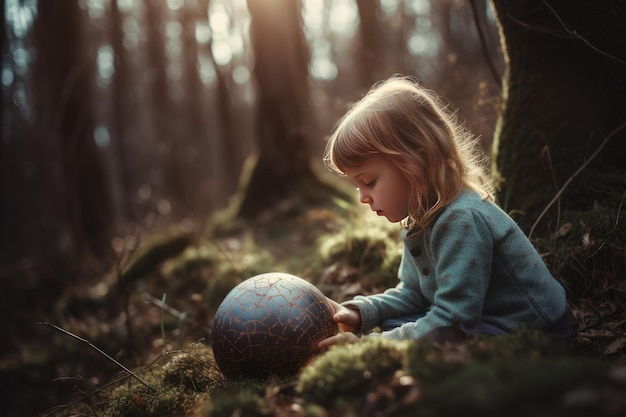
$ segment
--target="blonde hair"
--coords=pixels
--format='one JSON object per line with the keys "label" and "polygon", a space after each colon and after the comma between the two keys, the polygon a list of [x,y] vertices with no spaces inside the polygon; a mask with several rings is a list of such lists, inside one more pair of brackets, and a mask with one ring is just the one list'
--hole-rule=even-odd
{"label": "blonde hair", "polygon": [[413,236],[424,230],[444,207],[454,200],[465,186],[479,193],[484,200],[493,198],[493,186],[488,180],[486,159],[477,139],[458,122],[454,113],[449,113],[446,107],[434,93],[423,88],[412,78],[395,76],[377,84],[341,118],[335,127],[326,146],[324,161],[328,168],[344,176],[345,170],[359,166],[373,155],[382,155],[388,158],[404,173],[410,184],[408,215],[405,226],[409,228],[409,236]]}

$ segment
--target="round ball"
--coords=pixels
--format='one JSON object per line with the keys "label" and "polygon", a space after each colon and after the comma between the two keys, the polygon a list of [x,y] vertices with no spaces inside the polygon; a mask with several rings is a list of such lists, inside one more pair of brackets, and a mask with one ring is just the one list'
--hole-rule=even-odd
{"label": "round ball", "polygon": [[337,326],[332,317],[334,312],[323,293],[309,282],[296,276],[284,273],[273,272],[255,276],[244,281],[231,290],[222,302],[216,312],[213,323],[212,344],[215,360],[224,375],[231,378],[245,377],[250,378],[265,378],[271,376],[286,377],[296,374],[299,368],[318,353],[317,345],[320,341],[337,333]]}

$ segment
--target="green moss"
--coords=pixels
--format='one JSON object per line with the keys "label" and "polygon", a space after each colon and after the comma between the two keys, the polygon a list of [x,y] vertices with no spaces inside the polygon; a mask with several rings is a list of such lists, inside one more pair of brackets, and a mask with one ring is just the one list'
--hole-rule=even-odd
{"label": "green moss", "polygon": [[[585,407],[573,407],[564,400],[568,394],[587,384],[600,384],[607,379],[607,365],[600,361],[573,355],[565,344],[556,341],[539,331],[522,329],[517,332],[500,336],[471,339],[463,343],[438,343],[427,341],[394,341],[379,339],[368,339],[359,344],[334,347],[304,369],[298,380],[297,391],[302,397],[306,415],[359,415],[367,406],[370,412],[380,406],[382,411],[392,403],[395,408],[394,415],[447,416],[469,415],[492,416],[510,415],[523,417],[546,416],[581,416],[590,410]],[[367,399],[377,397],[378,404]]]}
{"label": "green moss", "polygon": [[222,378],[213,358],[212,350],[205,346],[200,344],[194,344],[189,351],[177,355],[162,367],[162,380],[164,384],[176,387],[184,387],[186,390],[198,392],[205,392],[210,388],[221,382]]}
{"label": "green moss", "polygon": [[220,385],[223,379],[217,370],[210,348],[200,344],[194,344],[186,351],[175,354],[161,364],[157,363],[144,370],[141,374],[141,378],[147,385],[142,384],[133,378],[127,378],[116,386],[107,394],[103,394],[102,400],[98,406],[98,415],[114,417],[123,417],[178,416],[186,415],[196,408],[201,399],[207,396],[210,388]]}
{"label": "green moss", "polygon": [[195,415],[201,417],[230,417],[235,415],[248,416],[268,416],[272,415],[272,408],[265,397],[265,386],[261,381],[245,380],[230,380],[211,390],[209,400],[205,402]]}
{"label": "green moss", "polygon": [[467,345],[471,352],[472,360],[479,362],[505,362],[512,361],[522,358],[569,356],[574,355],[570,350],[570,346],[565,342],[561,342],[557,341],[542,331],[523,327],[515,332],[505,334],[494,337],[487,337],[472,339],[468,340]]}
{"label": "green moss", "polygon": [[181,416],[194,407],[197,400],[196,395],[190,393],[181,387],[168,387],[168,389],[159,391],[155,393],[140,385],[130,384],[131,385],[118,387],[107,401],[100,415],[104,417],[136,417]]}
{"label": "green moss", "polygon": [[595,383],[607,377],[607,365],[599,361],[576,356],[569,349],[568,345],[554,340],[541,331],[522,329],[516,332],[499,336],[472,339],[461,345],[413,343],[407,351],[408,372],[424,384],[424,398],[417,408],[422,415],[455,416],[460,414],[488,416],[571,416],[586,415],[584,410],[567,407],[562,400],[566,393],[586,383]]}
{"label": "green moss", "polygon": [[388,380],[397,370],[402,368],[406,343],[381,339],[367,339],[361,343],[334,347],[319,357],[302,371],[297,386],[297,391],[308,401],[323,405],[337,406],[347,397],[346,404],[361,400],[369,389]]}
{"label": "green moss", "polygon": [[379,222],[366,222],[362,224],[355,222],[349,222],[338,233],[326,235],[319,240],[318,245],[320,257],[324,263],[329,264],[337,263],[347,265],[357,269],[362,275],[362,282],[369,288],[387,287],[394,286],[397,282],[397,272],[401,257],[401,244],[398,231],[396,227],[383,224]]}
{"label": "green moss", "polygon": [[532,329],[522,328],[517,331],[497,336],[488,336],[469,339],[463,343],[434,343],[419,341],[412,342],[407,349],[406,369],[409,374],[422,381],[431,382],[438,382],[446,378],[455,376],[460,371],[474,364],[497,367],[501,364],[506,365],[521,359],[534,358],[569,357],[574,355],[567,344],[563,342],[556,341],[544,332]]}
{"label": "green moss", "polygon": [[456,373],[453,377],[449,377],[427,387],[424,402],[418,407],[433,410],[431,415],[444,416],[470,415],[491,416],[564,416],[580,416],[589,415],[589,409],[569,407],[562,402],[564,395],[583,384],[598,382],[606,377],[606,368],[597,361],[567,358],[530,358],[526,357],[511,362],[473,363]]}
{"label": "green moss", "polygon": [[462,344],[442,344],[416,341],[410,344],[406,353],[406,368],[408,374],[424,382],[435,382],[448,377],[452,376],[467,365],[471,358],[470,353],[466,345]]}
{"label": "green moss", "polygon": [[126,283],[133,282],[156,270],[157,266],[163,262],[177,255],[185,249],[193,241],[193,236],[189,231],[178,229],[173,229],[168,232],[152,236],[141,243],[137,251],[133,254],[132,259],[122,271],[122,281]]}

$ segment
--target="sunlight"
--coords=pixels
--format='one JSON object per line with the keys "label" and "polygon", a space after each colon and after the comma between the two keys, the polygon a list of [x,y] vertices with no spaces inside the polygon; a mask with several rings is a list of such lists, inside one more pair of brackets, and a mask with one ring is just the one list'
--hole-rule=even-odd
{"label": "sunlight", "polygon": [[90,18],[95,19],[99,19],[104,17],[106,10],[105,0],[83,0],[78,3],[80,7],[87,10]]}
{"label": "sunlight", "polygon": [[302,7],[302,16],[304,23],[304,27],[305,31],[314,32],[312,33],[319,32],[323,31],[324,15],[324,3],[321,1],[304,1]]}
{"label": "sunlight", "polygon": [[166,3],[169,9],[173,11],[177,11],[178,10],[183,6],[184,2],[184,0],[167,0]]}
{"label": "sunlight", "polygon": [[337,67],[331,59],[327,56],[319,56],[315,57],[312,57],[310,67],[309,65],[309,70],[312,76],[317,79],[324,80],[331,80],[336,78],[338,71]]}
{"label": "sunlight", "polygon": [[1,81],[3,88],[7,88],[13,83],[14,79],[14,75],[13,70],[9,67],[4,67],[2,68]]}
{"label": "sunlight", "polygon": [[353,0],[336,0],[331,5],[331,9],[329,13],[330,19],[330,27],[335,32],[350,36],[354,34],[358,28],[359,19],[358,12]]}
{"label": "sunlight", "polygon": [[380,0],[380,6],[383,13],[388,14],[395,14],[397,11],[399,6],[398,4],[398,0]]}
{"label": "sunlight", "polygon": [[207,23],[203,22],[196,22],[195,31],[195,37],[197,42],[202,45],[207,44],[211,39],[211,31],[210,27]]}
{"label": "sunlight", "polygon": [[20,45],[16,45],[13,49],[12,55],[13,59],[15,73],[20,76],[24,76],[27,75],[32,56],[30,52],[25,48]]}
{"label": "sunlight", "polygon": [[114,53],[112,48],[109,44],[105,44],[99,48],[97,54],[97,58],[98,84],[102,86],[109,84],[113,75],[115,71],[114,62]]}
{"label": "sunlight", "polygon": [[215,69],[211,60],[207,57],[203,56],[199,56],[198,61],[198,67],[200,78],[202,83],[208,86],[212,86],[216,82],[217,78],[217,73],[216,75]]}
{"label": "sunlight", "polygon": [[437,37],[431,33],[414,32],[410,36],[407,42],[407,48],[410,54],[416,56],[434,56],[438,53],[439,47],[439,42]]}
{"label": "sunlight", "polygon": [[430,0],[412,0],[414,1],[405,2],[404,6],[407,13],[413,15],[426,15],[430,14],[431,10]]}
{"label": "sunlight", "polygon": [[212,9],[209,18],[209,22],[210,28],[215,38],[224,37],[228,36],[229,29],[230,25],[230,17],[229,15],[221,4],[216,4]]}
{"label": "sunlight", "polygon": [[118,4],[118,7],[120,11],[131,12],[136,9],[138,1],[139,0],[117,0]]}
{"label": "sunlight", "polygon": [[30,29],[36,16],[37,2],[33,0],[24,1],[12,0],[7,0],[4,6],[5,10],[5,19],[7,24],[13,31],[16,37],[21,38],[26,35],[26,34]]}
{"label": "sunlight", "polygon": [[216,3],[211,6],[209,17],[209,28],[213,36],[211,48],[216,65],[223,66],[228,65],[232,60],[236,47],[238,46],[230,44],[233,38],[230,34],[231,24],[232,24],[230,15],[223,4],[219,3]]}
{"label": "sunlight", "polygon": [[234,68],[232,73],[232,77],[235,82],[236,83],[240,85],[244,84],[248,82],[250,78],[250,72],[248,68],[243,65],[239,65]]}
{"label": "sunlight", "polygon": [[230,62],[232,58],[232,50],[230,46],[227,41],[223,40],[214,40],[212,47],[213,56],[217,65],[224,66]]}
{"label": "sunlight", "polygon": [[179,72],[175,66],[179,62],[182,51],[181,39],[182,35],[182,26],[180,22],[176,21],[171,21],[166,24],[166,29],[165,29],[167,37],[165,50],[170,62],[167,69],[169,77],[174,80],[180,79]]}
{"label": "sunlight", "polygon": [[166,25],[166,35],[170,38],[174,39],[179,38],[182,32],[182,26],[180,22],[176,21],[169,21]]}
{"label": "sunlight", "polygon": [[129,15],[124,18],[123,27],[123,31],[124,35],[123,40],[124,47],[129,50],[134,48],[138,45],[139,41],[139,35],[141,31],[139,23],[135,17],[131,15]]}
{"label": "sunlight", "polygon": [[332,80],[337,76],[338,72],[337,66],[335,64],[332,59],[332,47],[329,41],[322,38],[320,38],[311,42],[311,58],[309,68],[310,73],[312,77],[321,80]]}
{"label": "sunlight", "polygon": [[103,148],[109,146],[110,142],[110,135],[108,129],[104,126],[99,126],[94,129],[93,137],[94,141],[98,147]]}
{"label": "sunlight", "polygon": [[[350,36],[350,32],[355,30],[351,25],[355,27],[359,23],[354,2],[350,0],[331,3],[331,10],[325,10],[325,2],[314,0],[306,0],[303,2],[302,15],[304,32],[309,44],[311,54],[309,66],[309,72],[312,77],[319,80],[332,80],[337,76],[338,70],[333,60],[333,49],[328,39],[329,31],[339,32],[344,36]],[[330,15],[330,20],[326,20]]]}

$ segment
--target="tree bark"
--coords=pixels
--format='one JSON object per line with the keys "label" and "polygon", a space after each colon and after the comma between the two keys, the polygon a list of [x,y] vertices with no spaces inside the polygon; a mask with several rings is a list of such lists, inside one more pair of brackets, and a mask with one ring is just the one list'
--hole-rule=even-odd
{"label": "tree bark", "polygon": [[260,210],[267,209],[286,198],[298,195],[306,199],[319,197],[318,186],[323,185],[318,182],[311,168],[310,133],[310,123],[309,116],[311,111],[308,82],[308,58],[300,16],[302,4],[296,0],[270,0],[261,2],[249,0],[248,7],[251,17],[250,36],[255,58],[253,72],[257,82],[257,98],[256,131],[257,152],[248,165],[249,172],[244,172],[238,215],[247,218],[256,216]]}
{"label": "tree bark", "polygon": [[130,171],[131,164],[126,145],[128,137],[126,133],[129,120],[133,117],[132,110],[138,106],[129,105],[131,100],[128,62],[123,42],[123,17],[118,6],[118,0],[111,0],[110,6],[111,10],[111,35],[115,61],[115,68],[113,84],[113,106],[112,110],[111,143],[118,161],[120,186],[121,190],[119,194],[119,205],[124,219],[138,220],[132,204],[133,186]]}
{"label": "tree bark", "polygon": [[145,0],[145,6],[148,36],[148,57],[147,78],[151,80],[151,85],[149,85],[151,109],[153,113],[153,126],[158,159],[161,164],[160,168],[162,193],[173,205],[186,207],[185,191],[187,186],[181,173],[183,162],[180,140],[183,135],[175,128],[178,116],[176,107],[171,104],[170,87],[167,74],[167,57],[165,51],[164,10],[168,6],[160,0]]}
{"label": "tree bark", "polygon": [[37,217],[45,240],[52,238],[45,246],[54,253],[68,251],[67,255],[78,256],[92,254],[100,257],[109,253],[109,235],[112,215],[108,190],[98,148],[93,139],[94,125],[91,105],[94,82],[94,65],[86,52],[82,25],[84,16],[76,2],[64,2],[60,5],[50,2],[41,2],[38,7],[38,15],[33,28],[33,44],[37,53],[33,71],[34,107],[36,126],[37,149],[31,149],[39,158],[40,165],[34,169],[40,173],[40,195],[45,199],[38,204],[41,215]]}
{"label": "tree bark", "polygon": [[[493,151],[494,171],[500,180],[499,197],[502,206],[514,215],[526,230],[540,219],[543,210],[565,184],[571,181],[559,196],[558,202],[542,218],[542,227],[555,228],[560,210],[586,209],[593,206],[594,201],[607,199],[623,192],[626,182],[624,159],[626,155],[626,130],[618,128],[626,119],[626,38],[626,3],[607,1],[593,2],[582,0],[532,0],[518,1],[492,0],[501,32],[507,66],[504,80],[503,107],[496,131]],[[604,147],[579,176],[575,173],[599,147]],[[603,139],[617,128],[608,144],[603,144]]]}
{"label": "tree bark", "polygon": [[367,90],[374,82],[378,81],[384,77],[385,45],[385,32],[382,27],[378,2],[374,2],[367,0],[356,0],[360,19],[359,28],[359,42],[357,50],[357,59],[359,63],[359,70],[362,81],[362,87]]}

